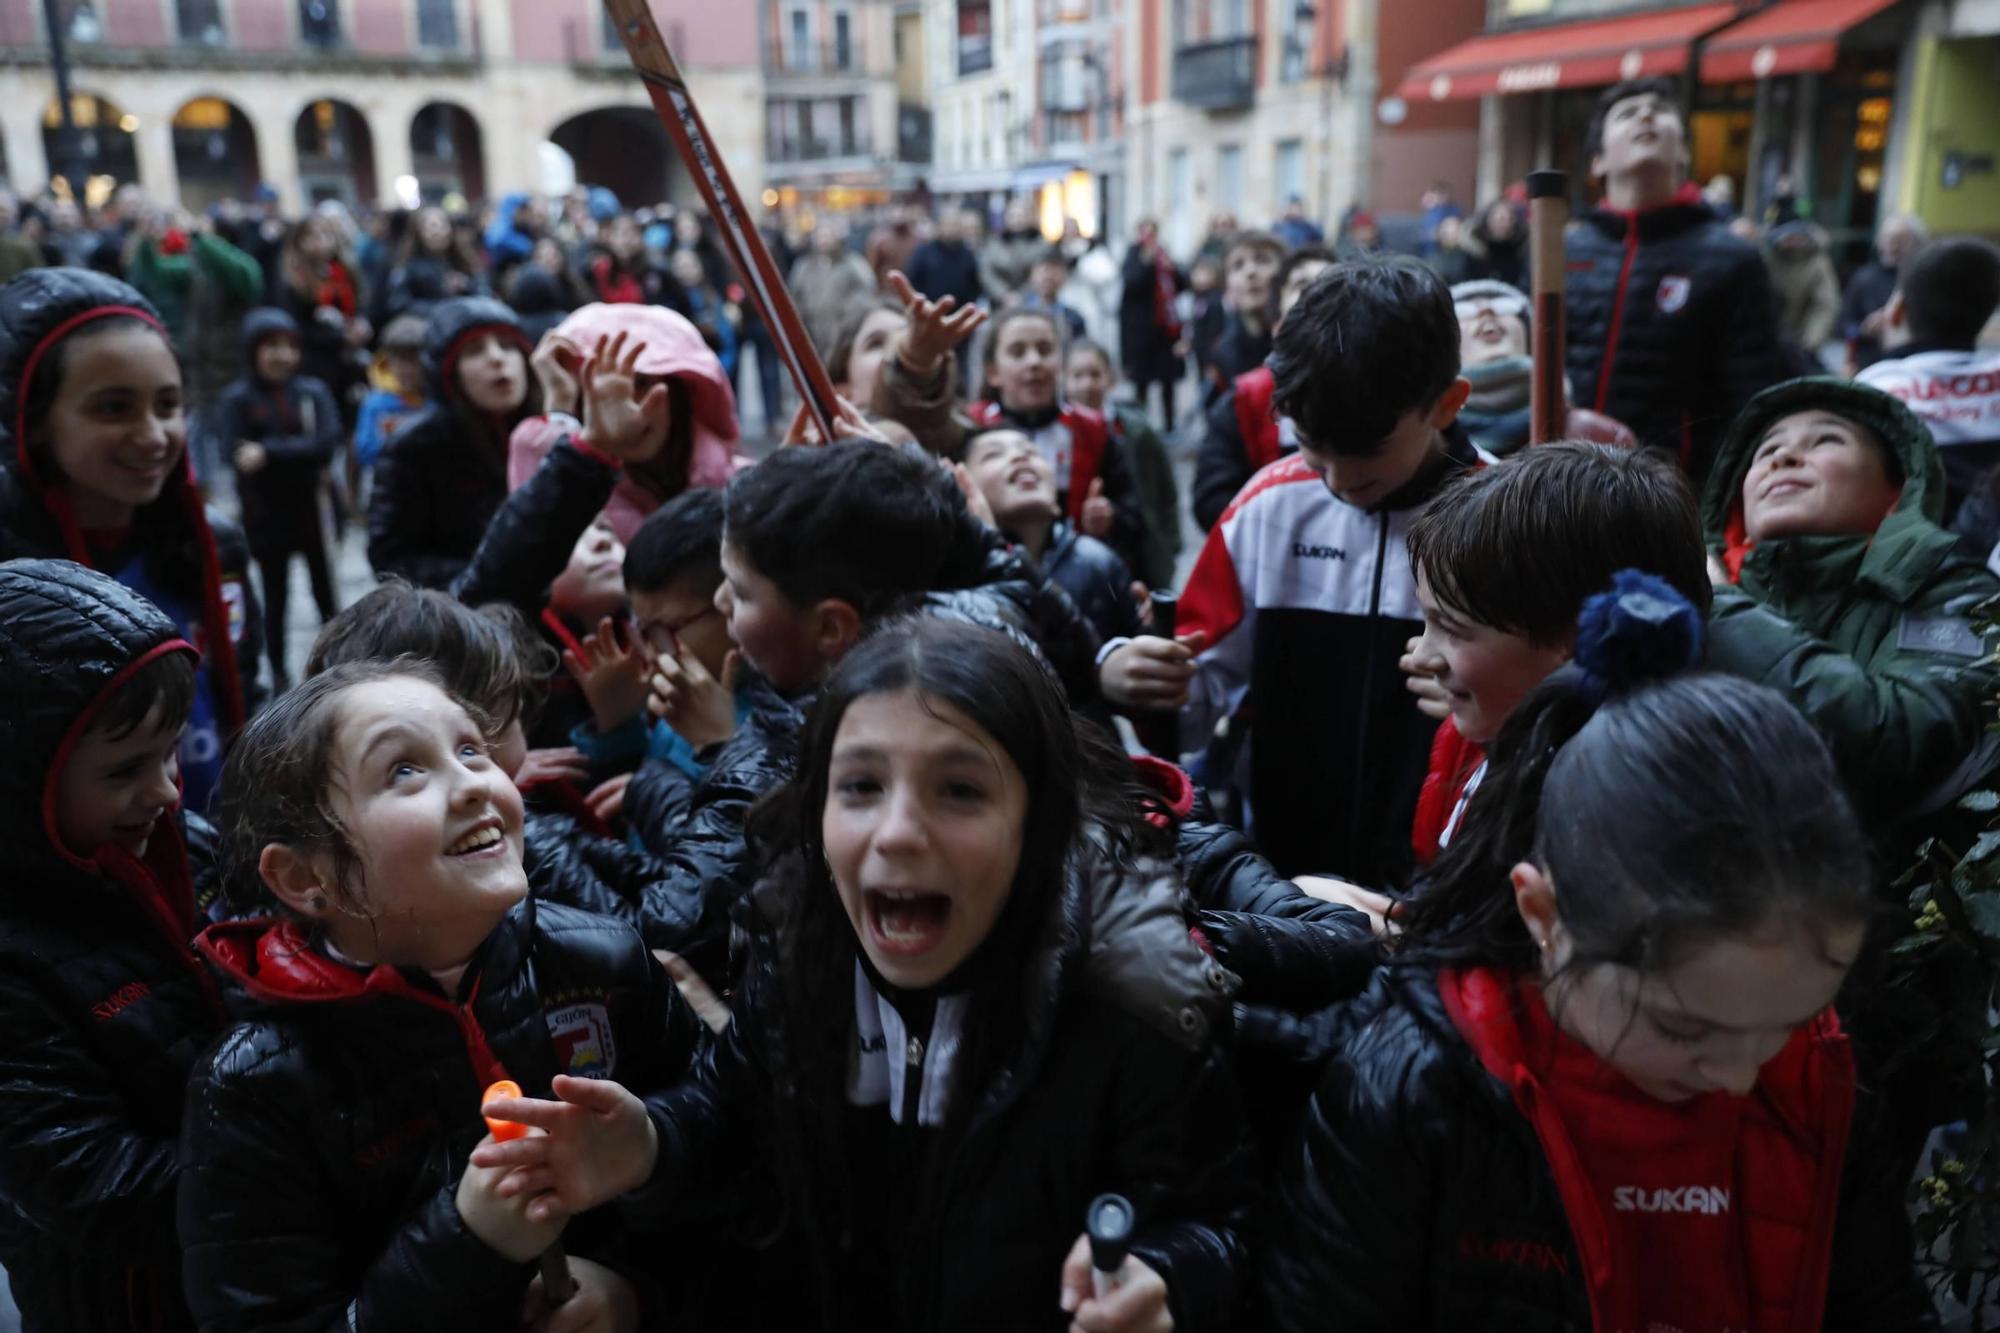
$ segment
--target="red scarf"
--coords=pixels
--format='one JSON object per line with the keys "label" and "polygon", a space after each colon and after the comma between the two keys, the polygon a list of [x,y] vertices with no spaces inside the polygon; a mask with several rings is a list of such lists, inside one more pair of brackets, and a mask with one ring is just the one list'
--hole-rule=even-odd
{"label": "red scarf", "polygon": [[1153,262],[1155,279],[1154,310],[1156,324],[1171,339],[1178,339],[1182,332],[1182,324],[1175,312],[1175,303],[1178,287],[1174,266],[1165,253],[1164,248],[1155,249]]}
{"label": "red scarf", "polygon": [[315,308],[334,307],[344,316],[351,319],[356,315],[358,307],[357,291],[351,276],[339,260],[331,260],[315,294]]}
{"label": "red scarf", "polygon": [[1489,969],[1442,973],[1439,987],[1451,1017],[1491,1073],[1507,1085],[1544,1148],[1582,1263],[1598,1333],[1664,1329],[1685,1333],[1803,1333],[1820,1328],[1854,1087],[1851,1055],[1830,1010],[1801,1031],[1763,1069],[1757,1086],[1747,1098],[1717,1092],[1676,1104],[1650,1098],[1552,1021],[1534,978]]}

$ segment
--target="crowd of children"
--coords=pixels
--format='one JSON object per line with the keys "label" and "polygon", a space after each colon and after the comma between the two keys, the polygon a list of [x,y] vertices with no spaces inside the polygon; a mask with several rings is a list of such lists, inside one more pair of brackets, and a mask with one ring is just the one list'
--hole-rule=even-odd
{"label": "crowd of children", "polygon": [[[638,237],[619,234],[589,278],[605,297],[540,330],[460,276],[442,232],[405,275],[436,301],[390,329],[363,425],[373,592],[335,608],[317,502],[344,425],[294,316],[273,308],[245,321],[243,377],[214,405],[242,525],[206,508],[189,460],[179,361],[156,308],[113,278],[48,268],[0,285],[0,742],[11,757],[0,921],[0,1255],[28,1330],[497,1329],[1183,1329],[1911,1330],[1935,1327],[1904,1200],[1914,1161],[1963,1091],[1881,1022],[1870,989],[1908,920],[1891,887],[1922,841],[1962,850],[1979,831],[1961,800],[2000,769],[1990,721],[2000,670],[1978,609],[2000,586],[1962,517],[1993,481],[1956,482],[1973,455],[1926,423],[1922,375],[2000,305],[2000,255],[1948,240],[1951,293],[1915,258],[1892,309],[1936,340],[1859,382],[1807,377],[1764,389],[1676,451],[1575,408],[1568,441],[1523,443],[1527,303],[1510,288],[1242,233],[1218,258],[1236,316],[1215,360],[1194,507],[1208,534],[1177,588],[1181,513],[1166,448],[1062,302],[1055,261],[1026,254],[1019,299],[996,313],[894,283],[825,329],[839,439],[800,422],[767,459],[742,456],[729,366],[685,273],[686,310],[647,303]],[[280,626],[290,557],[304,556],[325,623],[294,684]],[[1606,154],[1666,113],[1643,86],[1605,105]]]}

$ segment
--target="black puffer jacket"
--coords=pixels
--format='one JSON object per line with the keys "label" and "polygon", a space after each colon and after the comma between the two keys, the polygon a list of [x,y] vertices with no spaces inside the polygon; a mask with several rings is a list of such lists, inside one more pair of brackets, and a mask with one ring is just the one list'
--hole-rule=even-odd
{"label": "black puffer jacket", "polygon": [[318,504],[319,484],[344,435],[340,407],[327,383],[302,373],[280,386],[264,382],[256,366],[257,347],[267,338],[287,334],[299,338],[299,323],[283,310],[262,307],[245,318],[243,330],[244,375],[229,386],[215,406],[212,431],[231,461],[240,442],[254,442],[264,447],[265,463],[254,473],[237,472],[237,492],[242,506],[244,530],[254,551],[283,554],[311,541],[319,526]]}
{"label": "black puffer jacket", "polygon": [[89,544],[51,460],[21,437],[27,400],[35,393],[27,372],[33,367],[38,380],[53,364],[49,353],[97,312],[129,312],[158,325],[158,316],[136,290],[114,279],[85,270],[53,268],[28,271],[0,288],[0,444],[0,560],[33,557],[69,559],[105,570],[160,604],[205,653],[201,676],[204,694],[182,755],[190,803],[200,808],[219,769],[223,746],[260,702],[257,674],[262,641],[261,613],[248,577],[248,549],[238,528],[204,504],[185,451],[157,499],[136,512],[129,536],[113,550]]}
{"label": "black puffer jacket", "polygon": [[1141,633],[1137,603],[1130,592],[1134,577],[1127,565],[1110,546],[1062,521],[1052,531],[1041,564],[1044,575],[1065,592],[1100,639],[1135,636]]}
{"label": "black puffer jacket", "polygon": [[[694,1020],[631,929],[603,918],[525,899],[481,946],[451,998],[426,975],[382,967],[366,972],[331,961],[302,926],[253,920],[214,927],[201,938],[201,950],[259,1006],[253,1016],[226,1035],[189,1082],[179,1211],[189,1303],[206,1329],[513,1329],[536,1266],[508,1261],[469,1231],[454,1201],[467,1156],[486,1132],[479,1110],[482,1089],[510,1077],[531,1096],[548,1097],[553,1074],[612,1078],[641,1094],[664,1088],[686,1073],[697,1041]],[[630,1262],[609,1219],[585,1214],[565,1229],[566,1249],[629,1273],[649,1271]]]}
{"label": "black puffer jacket", "polygon": [[[654,1181],[633,1200],[636,1208],[675,1217],[745,1197],[716,1189],[718,1171],[749,1161],[800,1177],[775,1242],[753,1264],[742,1294],[752,1327],[935,1330],[1062,1330],[1069,1322],[1056,1306],[1058,1272],[1094,1195],[1116,1189],[1134,1202],[1140,1222],[1131,1251],[1165,1277],[1176,1329],[1238,1328],[1246,1203],[1256,1189],[1239,1103],[1210,1033],[1230,981],[1193,951],[1175,903],[1177,878],[1111,860],[1099,849],[1086,851],[1026,952],[1020,967],[1024,1047],[983,1087],[963,1125],[914,1125],[915,1095],[901,1124],[882,1105],[841,1107],[827,1125],[814,1116],[784,1021],[784,980],[821,968],[774,879],[764,881],[742,904],[748,963],[735,1017],[692,1082],[653,1102],[661,1159]],[[851,933],[831,966],[846,1015],[854,1014],[855,953]]]}
{"label": "black puffer jacket", "polygon": [[1642,445],[1672,453],[1700,486],[1726,427],[1755,393],[1787,377],[1776,325],[1776,302],[1767,268],[1757,249],[1730,235],[1690,184],[1668,204],[1636,214],[1601,208],[1586,212],[1567,233],[1568,369],[1577,403],[1629,425]]}
{"label": "black puffer jacket", "polygon": [[59,560],[0,564],[0,676],[8,685],[0,712],[0,751],[7,755],[0,826],[7,870],[0,888],[0,1254],[27,1329],[66,1333],[188,1328],[173,1221],[182,1092],[190,1069],[224,1023],[216,990],[189,946],[197,926],[192,879],[178,819],[163,816],[140,858],[111,846],[84,860],[61,848],[41,816],[67,732],[130,663],[180,636],[159,611],[105,576]]}
{"label": "black puffer jacket", "polygon": [[[1406,967],[1387,970],[1343,1016],[1336,1054],[1306,1118],[1304,1136],[1275,1200],[1261,1288],[1271,1308],[1263,1327],[1319,1331],[1333,1319],[1352,1333],[1443,1333],[1475,1328],[1537,1333],[1587,1333],[1593,1322],[1581,1263],[1543,1147],[1508,1089],[1490,1074],[1444,1008],[1435,971]],[[1919,1330],[1935,1326],[1913,1266],[1913,1241],[1899,1200],[1904,1178],[1876,1168],[1872,1117],[1864,1098],[1851,1129],[1823,1328],[1831,1331]]]}
{"label": "black puffer jacket", "polygon": [[462,399],[455,373],[458,359],[475,335],[493,331],[521,346],[529,401],[536,396],[525,358],[532,350],[512,309],[495,300],[477,296],[442,302],[431,315],[423,358],[430,385],[431,402],[384,446],[376,471],[369,512],[369,560],[378,576],[397,575],[419,586],[446,587],[465,568],[506,496],[507,449],[512,428],[534,409],[528,406],[505,418],[485,418]]}

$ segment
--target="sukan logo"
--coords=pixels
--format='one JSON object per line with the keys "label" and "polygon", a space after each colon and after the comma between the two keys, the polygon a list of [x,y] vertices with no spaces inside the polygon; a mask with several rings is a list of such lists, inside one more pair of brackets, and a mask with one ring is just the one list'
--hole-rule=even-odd
{"label": "sukan logo", "polygon": [[1696,1213],[1715,1215],[1729,1212],[1730,1192],[1724,1188],[1696,1186],[1652,1189],[1624,1186],[1614,1190],[1614,1210],[1622,1212],[1663,1213]]}
{"label": "sukan logo", "polygon": [[1294,559],[1346,560],[1346,553],[1344,548],[1332,546],[1293,542],[1292,552]]}

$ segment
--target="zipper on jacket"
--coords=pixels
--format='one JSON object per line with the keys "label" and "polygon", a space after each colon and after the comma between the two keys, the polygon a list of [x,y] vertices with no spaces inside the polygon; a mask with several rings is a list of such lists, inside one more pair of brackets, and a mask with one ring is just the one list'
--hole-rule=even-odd
{"label": "zipper on jacket", "polygon": [[1351,791],[1349,828],[1347,842],[1350,856],[1358,855],[1362,826],[1364,784],[1362,778],[1368,766],[1369,724],[1373,706],[1373,688],[1376,672],[1383,587],[1391,521],[1389,511],[1383,510],[1380,516],[1376,557],[1367,628],[1368,646],[1365,657],[1357,748],[1356,780]]}
{"label": "zipper on jacket", "polygon": [[913,1128],[917,1125],[921,1095],[921,1088],[925,1050],[925,1044],[922,1038],[913,1034],[908,1037],[905,1050],[905,1071],[900,1122],[906,1129]]}
{"label": "zipper on jacket", "polygon": [[1621,267],[1605,344],[1604,359],[1597,388],[1594,411],[1605,413],[1609,386],[1622,325],[1622,316],[1628,293],[1629,279],[1636,260],[1639,244],[1639,218],[1637,213],[1630,216],[1625,243],[1625,256]]}

